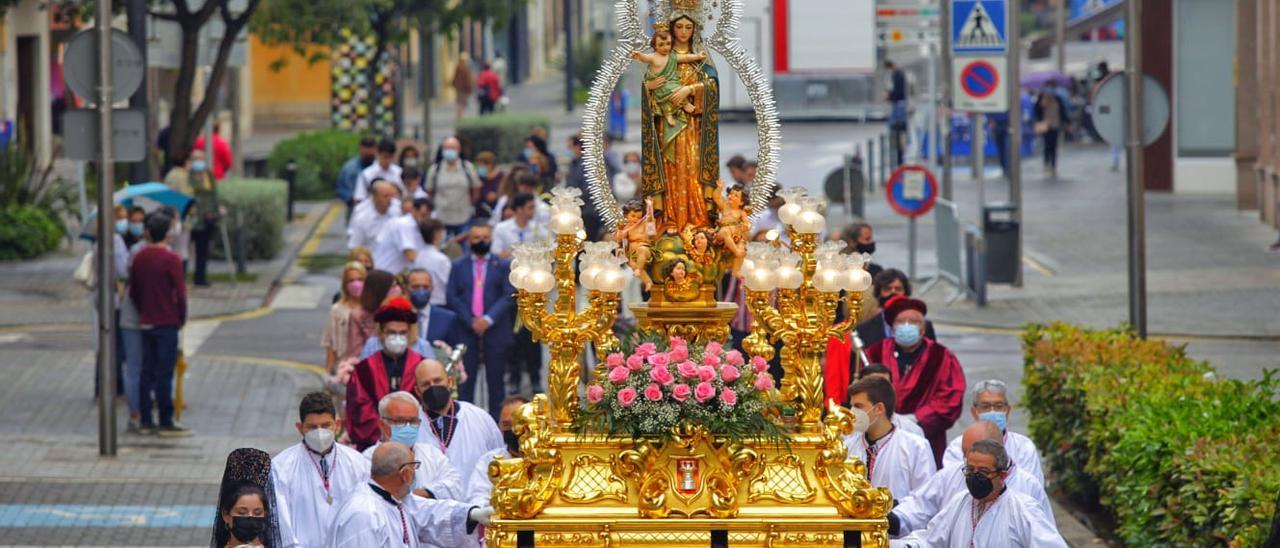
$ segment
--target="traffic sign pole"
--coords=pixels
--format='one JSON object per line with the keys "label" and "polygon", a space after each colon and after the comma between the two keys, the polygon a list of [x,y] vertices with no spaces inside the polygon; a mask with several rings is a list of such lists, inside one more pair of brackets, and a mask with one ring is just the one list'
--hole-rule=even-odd
{"label": "traffic sign pole", "polygon": [[117,451],[115,401],[115,385],[118,381],[115,376],[116,353],[114,288],[115,282],[113,263],[114,231],[113,198],[114,174],[112,152],[113,127],[112,122],[112,70],[113,66],[111,21],[112,17],[112,2],[98,1],[95,19],[98,37],[98,67],[99,71],[97,100],[100,120],[99,130],[100,162],[98,173],[97,255],[98,363],[98,400],[99,452],[101,456],[115,456]]}
{"label": "traffic sign pole", "polygon": [[1142,27],[1140,18],[1141,0],[1128,0],[1126,7],[1125,32],[1126,67],[1128,82],[1128,133],[1127,150],[1128,177],[1127,194],[1128,201],[1129,287],[1129,309],[1130,323],[1140,338],[1147,338],[1147,329],[1145,246],[1145,210],[1143,148],[1143,101],[1142,82],[1143,72],[1141,51]]}
{"label": "traffic sign pole", "polygon": [[[943,95],[943,118],[940,127],[940,137],[939,144],[941,148],[942,162],[942,173],[941,194],[944,199],[953,200],[952,159],[950,143],[951,111],[953,107],[952,69],[951,32],[943,32],[941,47],[942,60],[941,64]],[[941,29],[951,29],[951,9],[946,9],[940,9]]]}
{"label": "traffic sign pole", "polygon": [[1008,36],[1008,59],[1005,77],[1009,83],[1007,87],[1009,95],[1009,135],[1007,156],[1009,160],[1009,200],[1014,206],[1013,218],[1017,226],[1016,245],[1016,265],[1013,287],[1021,287],[1023,282],[1022,275],[1023,239],[1024,230],[1022,223],[1022,175],[1021,162],[1022,120],[1023,116],[1020,83],[1020,59],[1021,51],[1019,26],[1017,22],[1020,18],[1020,1],[1008,2],[1007,32]]}

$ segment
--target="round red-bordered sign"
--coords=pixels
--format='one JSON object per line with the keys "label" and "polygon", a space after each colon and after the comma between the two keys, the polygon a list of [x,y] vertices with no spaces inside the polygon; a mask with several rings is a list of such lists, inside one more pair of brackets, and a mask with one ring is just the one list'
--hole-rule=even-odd
{"label": "round red-bordered sign", "polygon": [[[899,214],[908,217],[917,217],[927,214],[934,206],[938,198],[939,188],[935,175],[923,165],[915,164],[904,164],[896,169],[890,176],[886,184],[886,198],[890,206]],[[921,179],[911,185],[906,184],[908,177]],[[908,188],[917,184],[920,188]]]}
{"label": "round red-bordered sign", "polygon": [[960,77],[961,86],[968,95],[978,99],[983,99],[993,94],[998,88],[1000,75],[992,64],[984,60],[974,60],[962,69]]}

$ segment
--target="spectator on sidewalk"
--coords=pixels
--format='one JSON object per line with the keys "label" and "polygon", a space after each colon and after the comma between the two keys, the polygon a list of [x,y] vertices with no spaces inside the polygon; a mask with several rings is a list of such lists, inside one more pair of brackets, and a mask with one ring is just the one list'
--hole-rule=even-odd
{"label": "spectator on sidewalk", "polygon": [[126,230],[121,235],[127,249],[132,250],[135,244],[145,240],[145,222],[146,211],[141,207],[136,205],[128,209],[127,223]]}
{"label": "spectator on sidewalk", "polygon": [[625,203],[635,198],[641,184],[641,157],[639,151],[629,151],[624,154],[621,170],[612,178],[612,187],[615,198],[619,203]]}
{"label": "spectator on sidewalk", "polygon": [[[867,222],[856,222],[845,227],[841,232],[840,239],[846,243],[845,253],[863,253],[873,257],[876,251],[876,245],[873,227]],[[867,262],[866,269],[873,279],[885,269],[881,265],[871,262]]]}
{"label": "spectator on sidewalk", "polygon": [[460,387],[460,396],[463,400],[474,401],[476,380],[483,366],[488,388],[488,401],[491,414],[497,417],[500,403],[505,396],[505,366],[513,340],[513,329],[515,309],[513,296],[515,292],[508,279],[510,264],[489,253],[492,242],[492,228],[484,223],[477,223],[471,227],[468,235],[470,253],[454,262],[447,288],[447,303],[464,325],[462,341],[468,347],[463,361],[472,377]]}
{"label": "spectator on sidewalk", "polygon": [[[180,258],[167,248],[173,220],[164,214],[153,214],[146,222],[148,244],[135,255],[129,270],[129,295],[137,309],[141,331],[143,360],[140,381],[139,408],[142,412],[139,429],[145,432],[156,431],[160,436],[171,437],[190,436],[190,431],[174,422],[174,406],[172,398],[173,374],[179,351],[178,337],[187,315],[187,301],[186,286]],[[153,395],[158,408],[158,425],[152,413]]]}
{"label": "spectator on sidewalk", "polygon": [[399,289],[392,274],[381,270],[372,270],[368,271],[360,295],[360,307],[352,312],[348,325],[346,348],[346,354],[341,359],[352,359],[360,357],[360,353],[368,339],[376,335],[376,325],[374,321],[374,314],[384,301],[399,294]]}
{"label": "spectator on sidewalk", "polygon": [[421,169],[422,165],[420,157],[420,152],[416,146],[410,145],[406,145],[400,152],[397,164],[403,169],[412,167]]}
{"label": "spectator on sidewalk", "polygon": [[549,188],[555,185],[557,177],[558,167],[555,156],[548,150],[546,140],[536,134],[529,136],[526,140],[520,161],[528,170],[542,181],[544,187]]}
{"label": "spectator on sidewalk", "polygon": [[476,173],[480,181],[480,200],[477,202],[474,215],[478,217],[492,218],[498,214],[494,210],[498,200],[500,188],[505,180],[506,173],[498,167],[496,155],[490,151],[481,151],[476,155],[475,164]]}
{"label": "spectator on sidewalk", "polygon": [[[977,383],[972,390],[971,417],[976,421],[990,421],[1001,429],[1002,437],[1001,441],[1010,455],[1013,465],[1029,474],[1043,485],[1044,476],[1039,453],[1034,441],[1024,435],[1011,431],[1008,427],[1008,416],[1011,411],[1011,406],[1007,396],[1008,389],[1005,383],[997,379],[991,379]],[[944,466],[962,462],[961,437],[957,436],[949,445],[943,459]]]}
{"label": "spectator on sidewalk", "polygon": [[365,201],[371,194],[371,186],[374,181],[381,180],[386,181],[398,188],[403,197],[405,189],[402,180],[402,167],[394,163],[396,148],[395,142],[385,138],[378,143],[376,159],[374,163],[365,168],[359,175],[354,189],[353,198],[356,203]]}
{"label": "spectator on sidewalk", "polygon": [[339,292],[341,298],[330,307],[329,319],[322,336],[322,345],[325,349],[326,357],[326,370],[329,375],[335,375],[340,360],[347,355],[347,336],[351,319],[360,306],[360,299],[367,274],[365,266],[355,261],[346,263],[342,271]]}
{"label": "spectator on sidewalk", "polygon": [[[220,122],[214,122],[212,131],[213,139],[212,143],[213,161],[211,166],[214,179],[220,181],[224,179],[227,174],[233,167],[233,154],[229,145],[225,139],[220,135]],[[202,132],[196,139],[193,145],[193,150],[197,150],[204,151],[206,147],[204,141],[205,137]]]}
{"label": "spectator on sidewalk", "polygon": [[210,177],[205,163],[200,160],[191,162],[189,181],[192,188],[194,201],[189,214],[193,217],[190,235],[194,250],[195,260],[193,283],[198,287],[208,287],[207,268],[211,243],[218,230],[218,222],[221,216],[221,211],[214,179]]}
{"label": "spectator on sidewalk", "polygon": [[[123,360],[123,370],[120,379],[128,403],[129,415],[126,432],[134,434],[143,433],[141,429],[141,414],[140,399],[143,358],[143,348],[141,328],[138,310],[130,296],[131,288],[128,275],[133,256],[147,245],[145,238],[145,214],[138,223],[143,226],[143,239],[129,246],[127,261],[123,268],[124,273],[119,280],[124,285],[119,300],[119,314],[117,327],[119,332],[119,347]],[[134,223],[131,219],[130,226],[131,231]],[[134,217],[132,209],[129,216]]]}
{"label": "spectator on sidewalk", "polygon": [[456,107],[455,124],[460,121],[475,90],[475,82],[472,73],[470,55],[465,51],[461,51],[454,72],[451,84],[455,93],[455,103]]}
{"label": "spectator on sidewalk", "polygon": [[432,211],[431,202],[428,198],[417,198],[411,202],[410,214],[402,215],[387,222],[380,228],[373,245],[374,263],[379,269],[395,274],[400,274],[416,261],[417,255],[426,245],[421,235],[420,224],[430,220]]}
{"label": "spectator on sidewalk", "polygon": [[414,370],[423,359],[423,355],[410,347],[410,342],[418,339],[414,327],[417,322],[417,315],[408,300],[401,296],[390,300],[375,311],[374,318],[382,350],[373,353],[359,362],[348,380],[344,414],[348,436],[357,449],[362,451],[379,441],[377,404],[385,395],[397,390],[411,391],[414,386]]}
{"label": "spectator on sidewalk", "polygon": [[357,246],[350,249],[347,258],[347,262],[358,262],[364,266],[367,272],[374,270],[374,263],[372,258],[372,254],[366,246]]}
{"label": "spectator on sidewalk", "polygon": [[[112,261],[117,289],[127,281],[130,253],[124,238],[128,231],[128,212],[121,204],[114,207],[115,227],[113,234]],[[121,332],[117,330],[117,351],[115,369],[116,381],[114,391],[116,396],[128,395],[126,388],[127,381],[124,377],[124,366],[127,358]],[[101,247],[95,241],[92,255],[94,268],[89,280],[85,280],[89,289],[89,300],[94,309],[95,324],[99,317],[97,313],[98,302],[96,289],[97,275],[97,255]],[[101,393],[101,372],[95,367],[94,395],[96,399]],[[117,293],[117,300],[113,312],[119,325],[122,304]]]}
{"label": "spectator on sidewalk", "polygon": [[947,444],[946,432],[959,417],[965,390],[965,375],[959,362],[947,347],[923,337],[927,307],[924,302],[908,297],[896,297],[888,302],[885,309],[885,317],[893,328],[893,337],[867,348],[867,356],[870,363],[881,363],[889,367],[897,397],[897,406],[904,415],[910,414],[924,432],[934,454],[935,466],[941,467],[943,454]]}
{"label": "spectator on sidewalk", "polygon": [[356,207],[356,211],[349,223],[347,249],[353,249],[358,246],[373,247],[377,236],[385,225],[401,215],[400,195],[397,187],[384,180],[377,180],[372,183],[372,199],[363,202]]}
{"label": "spectator on sidewalk", "polygon": [[580,134],[575,134],[568,139],[567,145],[573,156],[566,175],[565,185],[571,188],[578,188],[581,192],[581,197],[584,203],[582,210],[583,227],[589,241],[597,241],[602,234],[603,221],[592,196],[585,171],[584,155],[584,143]]}
{"label": "spectator on sidewalk", "polygon": [[490,63],[484,63],[483,67],[476,80],[476,85],[478,89],[479,112],[481,116],[492,114],[497,103],[502,96],[502,88],[499,77],[492,67]]}
{"label": "spectator on sidewalk", "polygon": [[1057,150],[1060,132],[1064,124],[1066,110],[1061,99],[1050,90],[1045,90],[1040,93],[1034,108],[1035,132],[1043,138],[1043,151],[1044,173],[1056,179]]}
{"label": "spectator on sidewalk", "polygon": [[855,413],[867,416],[869,425],[865,433],[856,433],[845,437],[844,442],[848,450],[848,455],[860,458],[866,464],[868,479],[874,487],[888,487],[895,500],[900,500],[922,485],[937,471],[928,442],[921,436],[897,429],[892,422],[896,400],[894,388],[890,381],[882,378],[862,378],[849,387],[849,406]]}
{"label": "spectator on sidewalk", "polygon": [[502,212],[502,218],[491,220],[490,224],[496,227],[499,222],[507,220],[514,214],[512,200],[516,194],[523,193],[531,194],[536,197],[534,221],[545,227],[550,223],[550,205],[546,202],[547,196],[543,193],[542,180],[517,166],[514,171],[518,171],[515,175],[513,185],[514,190],[510,195],[504,194],[500,196],[495,210]]}
{"label": "spectator on sidewalk", "polygon": [[1002,173],[1006,179],[1010,177],[1008,144],[1009,140],[1009,116],[1007,111],[986,114],[987,126],[994,142],[997,153],[1002,170]]}
{"label": "spectator on sidewalk", "polygon": [[756,162],[747,160],[742,154],[736,154],[725,164],[729,170],[731,179],[736,183],[743,186],[745,188],[749,188],[754,179],[757,166]]}
{"label": "spectator on sidewalk", "polygon": [[510,259],[515,245],[519,243],[541,241],[549,239],[551,234],[545,225],[538,222],[536,218],[538,198],[530,193],[522,192],[515,195],[511,203],[513,212],[512,217],[499,223],[493,228],[493,243],[491,252],[504,259]]}
{"label": "spectator on sidewalk", "polygon": [[906,145],[906,136],[908,127],[908,87],[905,72],[892,61],[885,59],[884,64],[885,69],[890,72],[889,85],[885,96],[891,107],[889,119],[890,143],[892,158],[895,167],[902,164]]}
{"label": "spectator on sidewalk", "polygon": [[347,207],[347,221],[351,218],[355,202],[354,197],[359,178],[362,172],[375,162],[377,142],[371,137],[363,137],[360,142],[358,154],[347,161],[340,170],[335,187],[335,193],[339,200],[345,203]]}
{"label": "spectator on sidewalk", "polygon": [[285,449],[273,458],[271,476],[276,498],[275,502],[282,542],[281,546],[313,548],[326,546],[330,525],[340,517],[338,510],[355,489],[368,481],[368,462],[356,449],[334,442],[343,425],[332,398],[325,392],[312,392],[303,397],[299,406],[299,421],[294,425],[302,441]]}
{"label": "spectator on sidewalk", "polygon": [[428,195],[422,184],[422,172],[419,168],[413,167],[406,167],[402,172],[402,179],[405,189],[406,200],[401,203],[406,205],[410,204],[415,200],[428,198]]}
{"label": "spectator on sidewalk", "polygon": [[455,137],[451,136],[444,139],[441,145],[439,160],[428,171],[426,177],[427,193],[435,204],[436,216],[444,225],[449,236],[454,236],[464,232],[480,198],[481,183],[473,165],[461,157],[461,142]]}

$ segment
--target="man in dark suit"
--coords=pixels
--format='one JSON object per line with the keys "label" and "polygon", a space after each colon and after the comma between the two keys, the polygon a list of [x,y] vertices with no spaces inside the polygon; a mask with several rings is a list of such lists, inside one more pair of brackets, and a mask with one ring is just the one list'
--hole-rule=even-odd
{"label": "man in dark suit", "polygon": [[505,393],[505,363],[512,345],[515,310],[514,294],[515,290],[508,280],[509,263],[489,253],[492,237],[492,228],[486,223],[473,223],[468,234],[470,253],[454,262],[451,270],[446,293],[448,307],[456,314],[463,327],[461,341],[468,346],[464,359],[470,378],[459,387],[459,396],[463,401],[474,402],[476,380],[483,362],[488,389],[488,407],[492,416],[498,416]]}
{"label": "man in dark suit", "polygon": [[417,313],[419,338],[429,349],[438,342],[453,346],[462,341],[462,329],[454,312],[446,307],[429,305],[433,289],[433,278],[428,270],[420,268],[415,268],[409,271],[407,278],[410,299]]}

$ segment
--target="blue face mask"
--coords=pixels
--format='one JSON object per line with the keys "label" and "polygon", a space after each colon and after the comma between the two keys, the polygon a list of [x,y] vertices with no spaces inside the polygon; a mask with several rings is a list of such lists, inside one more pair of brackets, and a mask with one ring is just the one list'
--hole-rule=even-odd
{"label": "blue face mask", "polygon": [[919,342],[921,334],[919,329],[915,324],[907,323],[902,323],[894,326],[894,333],[893,338],[900,346],[912,346]]}
{"label": "blue face mask", "polygon": [[134,222],[128,224],[128,230],[130,234],[136,237],[140,237],[143,235],[145,227],[143,223],[139,222]]}
{"label": "blue face mask", "polygon": [[207,163],[203,160],[192,161],[191,171],[199,171],[201,172],[207,170]]}
{"label": "blue face mask", "polygon": [[444,149],[442,152],[442,158],[447,161],[456,161],[459,157],[459,151],[452,149]]}
{"label": "blue face mask", "polygon": [[115,227],[116,232],[120,234],[124,234],[129,228],[129,224],[127,219],[117,219]]}
{"label": "blue face mask", "polygon": [[476,169],[477,175],[482,178],[487,178],[488,174],[488,168],[485,166],[477,166]]}
{"label": "blue face mask", "polygon": [[527,161],[531,159],[533,155],[532,149],[526,148],[522,150],[521,155],[523,159]]}
{"label": "blue face mask", "polygon": [[405,445],[412,448],[418,438],[418,426],[412,425],[397,425],[391,427],[391,440]]}
{"label": "blue face mask", "polygon": [[420,310],[429,304],[431,296],[431,291],[423,288],[419,288],[411,291],[410,294],[410,299],[414,308]]}
{"label": "blue face mask", "polygon": [[1001,431],[1005,431],[1007,426],[1007,415],[1005,412],[997,411],[989,411],[978,414],[978,419],[981,421],[986,421],[994,423],[999,427]]}

